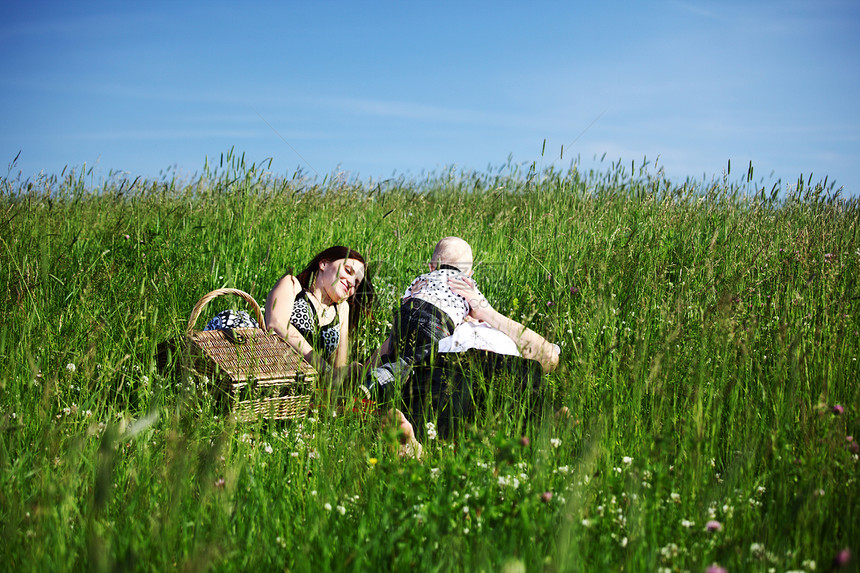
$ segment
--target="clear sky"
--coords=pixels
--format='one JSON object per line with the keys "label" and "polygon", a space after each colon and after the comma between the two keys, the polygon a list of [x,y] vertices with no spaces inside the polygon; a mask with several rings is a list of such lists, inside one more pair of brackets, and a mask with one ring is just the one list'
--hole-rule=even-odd
{"label": "clear sky", "polygon": [[753,163],[756,181],[791,183],[801,174],[834,181],[849,195],[860,195],[860,3],[856,0],[742,0],[738,1],[656,0],[649,2],[466,2],[367,2],[323,0],[303,2],[88,2],[13,0],[5,4],[0,29],[0,108],[0,158],[6,166],[21,152],[14,169],[26,177],[85,165],[101,177],[116,171],[158,179],[167,170],[190,177],[233,147],[251,163],[273,158],[272,172],[291,175],[297,167],[321,176],[341,171],[362,179],[419,174],[452,166],[486,172],[508,162],[567,168],[576,155],[586,168],[605,154],[605,162],[657,161],[672,180],[720,177],[731,159],[733,179]]}

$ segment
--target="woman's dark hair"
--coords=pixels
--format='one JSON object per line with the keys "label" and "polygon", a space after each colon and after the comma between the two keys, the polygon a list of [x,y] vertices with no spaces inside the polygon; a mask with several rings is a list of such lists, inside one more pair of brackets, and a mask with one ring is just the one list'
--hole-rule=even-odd
{"label": "woman's dark hair", "polygon": [[365,277],[358,286],[354,295],[347,299],[349,307],[349,325],[350,329],[355,327],[361,315],[365,316],[370,314],[375,293],[365,259],[355,250],[343,246],[332,246],[317,254],[309,263],[296,277],[303,289],[310,289],[313,284],[314,278],[319,268],[319,264],[324,261],[332,262],[341,259],[355,259],[365,265]]}

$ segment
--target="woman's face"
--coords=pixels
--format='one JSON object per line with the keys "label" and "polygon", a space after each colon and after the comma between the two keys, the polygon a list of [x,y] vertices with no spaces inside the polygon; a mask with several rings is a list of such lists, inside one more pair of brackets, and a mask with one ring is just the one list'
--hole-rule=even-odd
{"label": "woman's face", "polygon": [[340,259],[333,261],[321,261],[319,273],[317,275],[317,286],[323,290],[333,303],[338,303],[354,295],[365,274],[365,264],[356,259]]}

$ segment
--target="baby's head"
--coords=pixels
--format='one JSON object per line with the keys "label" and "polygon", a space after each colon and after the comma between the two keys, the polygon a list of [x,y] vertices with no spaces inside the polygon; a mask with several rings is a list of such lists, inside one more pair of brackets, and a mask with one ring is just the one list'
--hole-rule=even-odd
{"label": "baby's head", "polygon": [[440,240],[436,246],[433,253],[430,264],[431,271],[436,269],[441,265],[449,265],[456,268],[468,276],[471,276],[473,260],[471,247],[467,242],[458,237],[447,237]]}

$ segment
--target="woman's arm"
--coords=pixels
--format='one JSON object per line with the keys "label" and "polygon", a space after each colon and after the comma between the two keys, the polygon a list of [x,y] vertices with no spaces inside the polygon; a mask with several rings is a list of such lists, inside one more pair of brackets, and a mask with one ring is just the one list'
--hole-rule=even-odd
{"label": "woman's arm", "polygon": [[478,291],[470,280],[465,278],[453,278],[448,281],[452,291],[466,299],[471,307],[470,316],[478,320],[485,322],[513,339],[524,358],[538,361],[541,365],[544,372],[551,372],[558,366],[559,358],[558,347],[548,341],[540,335],[516,321],[503,315],[494,309]]}
{"label": "woman's arm", "polygon": [[333,366],[336,368],[346,366],[348,362],[348,351],[349,347],[348,340],[349,314],[349,305],[345,300],[338,304],[337,308],[339,319],[339,341],[334,353],[334,359]]}
{"label": "woman's arm", "polygon": [[295,327],[291,324],[290,320],[296,296],[301,290],[301,286],[296,278],[290,275],[284,275],[274,286],[269,293],[265,305],[266,327],[286,340],[288,344],[298,351],[305,359],[309,363],[321,373],[325,372],[330,368],[324,359],[315,352],[313,348]]}
{"label": "woman's arm", "polygon": [[391,339],[389,334],[389,336],[382,344],[371,356],[365,363],[365,367],[373,368],[377,367],[381,361],[381,357],[386,355],[390,350]]}

